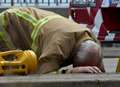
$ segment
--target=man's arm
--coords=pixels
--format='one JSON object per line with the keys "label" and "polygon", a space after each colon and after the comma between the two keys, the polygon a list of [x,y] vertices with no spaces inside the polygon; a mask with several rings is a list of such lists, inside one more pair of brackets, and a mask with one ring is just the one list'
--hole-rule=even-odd
{"label": "man's arm", "polygon": [[[54,57],[56,56],[50,56],[48,59],[47,57],[45,58],[39,59],[39,63],[38,72],[36,73],[43,74],[44,74],[52,72],[58,70],[60,66],[59,67],[60,64],[59,63],[60,61],[58,57],[60,56]],[[50,57],[51,57],[51,58],[50,59]]]}

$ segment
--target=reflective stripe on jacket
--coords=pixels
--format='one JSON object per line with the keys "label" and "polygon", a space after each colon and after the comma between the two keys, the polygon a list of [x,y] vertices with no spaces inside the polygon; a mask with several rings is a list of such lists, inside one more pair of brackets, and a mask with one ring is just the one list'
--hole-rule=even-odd
{"label": "reflective stripe on jacket", "polygon": [[[43,25],[47,24],[50,20],[57,18],[63,18],[61,16],[57,15],[55,15],[47,16],[41,19],[37,19],[30,14],[26,13],[28,12],[17,10],[19,9],[15,10],[17,9],[14,10],[14,9],[6,11],[9,13],[7,14],[12,14],[17,17],[21,18],[27,22],[28,22],[29,25],[32,26],[31,29],[32,27],[31,31],[32,29],[31,37],[32,41],[31,50],[32,48],[35,52],[38,48],[37,49],[38,45],[37,47],[38,40],[37,39],[39,35],[40,29],[41,29]],[[1,34],[0,32],[0,35],[2,35],[1,39],[2,37],[4,40],[5,41],[7,37],[8,39],[10,36],[9,35],[5,34],[6,35],[7,35],[5,39],[5,37],[6,36],[3,36],[5,32],[7,31],[2,31],[4,30],[6,29],[2,29],[2,30]],[[2,16],[6,16],[5,15],[4,13],[6,12],[2,13],[1,12],[0,18],[2,18],[2,21],[7,21],[7,23],[9,22],[8,21],[4,19],[6,18]],[[13,43],[11,46],[11,40],[9,39],[10,40],[7,39],[7,41],[8,41],[10,42],[6,44],[8,44],[7,47],[9,48],[13,48]],[[5,26],[8,25],[6,24],[1,24]],[[13,16],[12,17],[13,19]]]}

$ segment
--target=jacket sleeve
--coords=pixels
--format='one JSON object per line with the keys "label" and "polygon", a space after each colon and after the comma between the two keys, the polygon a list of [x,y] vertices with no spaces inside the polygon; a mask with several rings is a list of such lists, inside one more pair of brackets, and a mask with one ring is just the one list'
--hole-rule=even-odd
{"label": "jacket sleeve", "polygon": [[[43,38],[41,40],[44,40],[42,41],[43,42],[43,45],[42,48],[41,48],[42,50],[41,50],[42,51],[40,57],[39,57],[39,62],[40,62],[40,70],[41,72],[45,70],[46,72],[43,73],[50,72],[50,71],[53,71],[56,70],[60,68],[60,65],[62,64],[65,59],[68,58],[68,56],[69,56],[75,43],[74,34],[71,34],[71,33],[59,32],[59,31],[56,32],[56,31],[43,36]],[[44,65],[44,64],[48,63],[48,66],[50,63],[51,67],[48,67],[52,69],[42,68],[42,65]],[[49,70],[49,71],[47,71],[47,70]],[[47,70],[44,69],[47,69]],[[42,69],[41,69],[42,68]]]}

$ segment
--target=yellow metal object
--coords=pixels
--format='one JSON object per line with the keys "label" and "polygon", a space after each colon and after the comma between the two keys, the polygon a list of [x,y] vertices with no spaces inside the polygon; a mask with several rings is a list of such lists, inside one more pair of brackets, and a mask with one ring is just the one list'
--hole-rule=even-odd
{"label": "yellow metal object", "polygon": [[116,70],[117,73],[120,73],[120,56],[119,58]]}
{"label": "yellow metal object", "polygon": [[33,51],[29,50],[24,51],[20,50],[14,50],[10,51],[0,52],[0,73],[1,75],[8,74],[27,74],[35,72],[37,68],[37,57]]}

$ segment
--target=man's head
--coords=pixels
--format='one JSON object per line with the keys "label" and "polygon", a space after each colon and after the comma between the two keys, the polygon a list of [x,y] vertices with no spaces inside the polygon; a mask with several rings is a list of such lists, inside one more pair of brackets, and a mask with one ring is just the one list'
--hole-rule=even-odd
{"label": "man's head", "polygon": [[104,70],[104,69],[102,61],[101,48],[98,44],[91,40],[86,40],[88,41],[85,41],[78,45],[75,49],[73,60],[73,65],[74,67],[83,66],[96,66],[102,70],[103,72]]}

